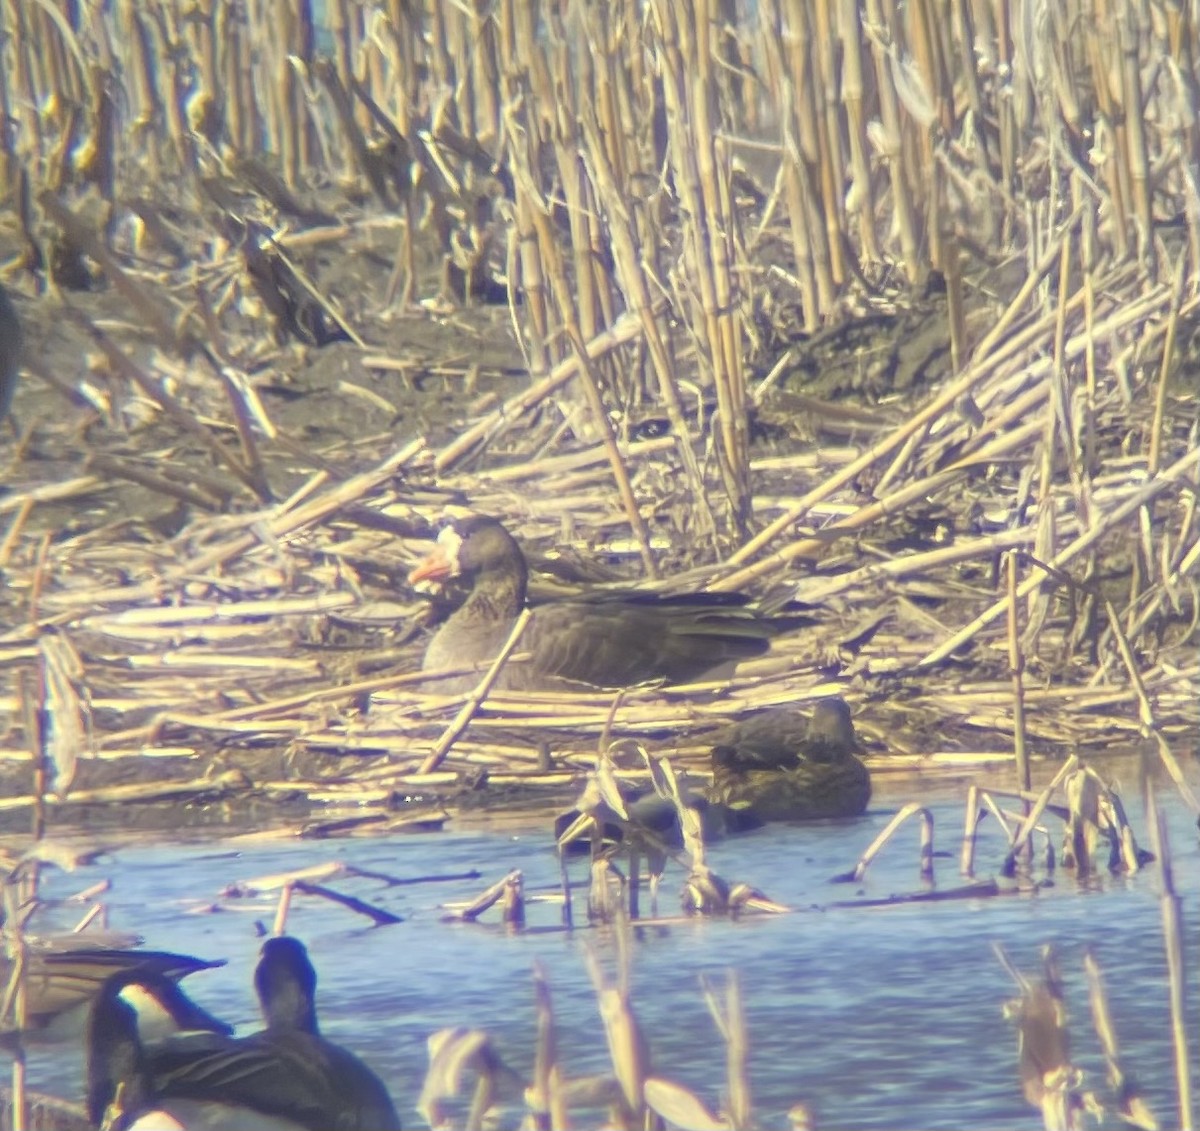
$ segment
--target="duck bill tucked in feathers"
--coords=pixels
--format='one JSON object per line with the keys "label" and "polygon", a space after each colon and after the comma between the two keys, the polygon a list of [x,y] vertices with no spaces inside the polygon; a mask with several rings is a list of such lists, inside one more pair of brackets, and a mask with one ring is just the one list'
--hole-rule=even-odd
{"label": "duck bill tucked in feathers", "polygon": [[789,707],[764,711],[732,728],[712,750],[713,781],[710,799],[761,821],[805,820],[856,816],[865,811],[871,795],[870,772],[855,754],[863,749],[854,730],[849,708],[842,699],[832,698],[819,702],[807,722]]}

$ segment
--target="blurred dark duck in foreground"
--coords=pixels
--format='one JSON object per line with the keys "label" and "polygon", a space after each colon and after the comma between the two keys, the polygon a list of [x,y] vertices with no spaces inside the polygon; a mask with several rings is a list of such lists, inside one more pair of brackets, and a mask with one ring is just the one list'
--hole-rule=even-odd
{"label": "blurred dark duck in foreground", "polygon": [[[773,636],[808,620],[803,617],[763,614],[742,594],[702,593],[681,596],[602,591],[584,597],[536,606],[513,654],[528,653],[528,659],[505,664],[495,685],[499,689],[525,690],[631,686],[650,681],[681,683],[728,673],[737,662],[765,653]],[[453,521],[441,531],[435,550],[409,574],[409,583],[461,578],[470,589],[462,605],[435,631],[424,655],[423,668],[429,672],[487,664],[501,651],[527,601],[528,566],[519,545],[494,517],[474,515]],[[479,681],[480,673],[431,681],[430,689],[450,693],[471,690]]]}
{"label": "blurred dark duck in foreground", "polygon": [[241,1040],[229,1037],[227,1029],[201,1025],[199,1032],[177,1027],[156,1041],[148,1031],[147,1017],[177,1016],[179,1000],[162,1001],[163,985],[124,974],[107,983],[93,1007],[88,1033],[88,1110],[93,1123],[116,1131],[167,1126],[289,1131],[337,1128],[347,1131],[393,1131],[401,1126],[388,1092],[377,1076],[353,1054],[320,1036],[315,1009],[316,974],[303,944],[291,937],[271,938],[264,945],[254,979],[267,1028]]}
{"label": "blurred dark duck in foreground", "polygon": [[789,707],[760,712],[732,728],[712,750],[713,781],[709,799],[760,821],[803,820],[855,816],[864,812],[871,796],[870,772],[856,755],[862,751],[847,704],[838,697],[817,702],[811,719],[805,720]]}

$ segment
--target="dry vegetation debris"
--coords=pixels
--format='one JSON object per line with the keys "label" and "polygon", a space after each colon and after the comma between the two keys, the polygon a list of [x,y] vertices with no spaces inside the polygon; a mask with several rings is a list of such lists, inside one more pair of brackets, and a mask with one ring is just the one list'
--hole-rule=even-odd
{"label": "dry vegetation debris", "polygon": [[340,755],[307,768],[358,792],[416,782],[460,706],[421,691],[412,676],[424,607],[400,582],[450,499],[502,516],[562,582],[619,577],[658,587],[738,588],[815,603],[823,621],[720,688],[485,700],[450,750],[446,768],[533,771],[540,735],[560,752],[624,734],[687,752],[705,727],[764,706],[813,700],[835,687],[858,705],[876,751],[1005,753],[1015,731],[1046,754],[1152,736],[1167,756],[1194,743],[1199,715],[1197,644],[1200,210],[1195,201],[1194,29],[1182,8],[1099,18],[1076,4],[997,28],[991,6],[960,0],[943,23],[926,7],[690,3],[457,6],[331,4],[329,28],[306,26],[294,4],[214,5],[183,19],[169,2],[51,9],[5,0],[4,177],[15,189],[2,237],[30,333],[14,441],[5,440],[0,654],[10,753],[34,748],[30,709],[52,687],[57,732],[80,731],[87,754],[211,755],[226,748]]}

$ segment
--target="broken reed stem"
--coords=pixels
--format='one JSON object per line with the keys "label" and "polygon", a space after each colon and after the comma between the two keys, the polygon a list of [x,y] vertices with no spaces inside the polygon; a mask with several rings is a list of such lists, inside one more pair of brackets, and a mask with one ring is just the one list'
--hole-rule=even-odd
{"label": "broken reed stem", "polygon": [[21,904],[28,901],[23,892],[27,868],[19,865],[4,881],[3,898],[4,946],[11,968],[9,981],[0,1013],[0,1019],[12,1018],[14,1033],[13,1046],[10,1051],[13,1059],[12,1074],[12,1131],[23,1131],[27,1125],[26,1066],[24,1035],[27,1025],[27,974],[29,958],[23,918],[20,913]]}
{"label": "broken reed stem", "polygon": [[11,1114],[12,1131],[25,1131],[28,1126],[28,1099],[26,1090],[27,1070],[23,1042],[13,1052]]}
{"label": "broken reed stem", "polygon": [[715,522],[706,495],[703,475],[696,457],[678,386],[677,367],[672,356],[670,337],[660,325],[669,306],[663,298],[653,298],[661,284],[650,276],[644,261],[648,251],[638,236],[635,221],[624,202],[626,198],[602,140],[602,129],[590,105],[581,105],[581,132],[586,146],[581,155],[587,166],[599,198],[611,215],[609,226],[613,257],[617,266],[629,311],[622,319],[634,319],[650,358],[656,379],[658,392],[671,424],[676,446],[691,490],[701,538],[715,532]]}
{"label": "broken reed stem", "polygon": [[1139,719],[1143,731],[1154,738],[1162,762],[1181,796],[1194,813],[1200,813],[1200,802],[1187,781],[1179,764],[1156,722],[1153,709],[1131,648],[1112,603],[1106,600],[1104,605],[1110,626],[1139,705]]}
{"label": "broken reed stem", "polygon": [[150,469],[102,452],[95,452],[88,459],[88,466],[90,470],[101,475],[107,481],[122,479],[141,485],[155,492],[205,510],[216,511],[222,506],[222,500],[214,495],[183,483],[175,483]]}
{"label": "broken reed stem", "polygon": [[[973,877],[978,829],[987,815],[991,814],[1011,844],[1014,834],[1005,813],[1000,809],[992,795],[992,791],[983,789],[972,782],[968,787],[965,814],[963,842],[960,852],[960,874],[969,877]],[[1047,870],[1053,870],[1053,851],[1051,847]],[[1030,799],[1026,795],[1020,798],[1026,802]]]}
{"label": "broken reed stem", "polygon": [[287,881],[282,885],[272,926],[271,936],[278,937],[286,933],[287,920],[293,898],[294,885],[292,881]]}
{"label": "broken reed stem", "polygon": [[561,1103],[561,1095],[556,1081],[558,1055],[552,997],[545,970],[541,962],[536,959],[533,964],[533,982],[536,1032],[534,1065],[531,1084],[527,1094],[527,1102],[536,1128],[569,1127],[565,1111]]}
{"label": "broken reed stem", "polygon": [[1019,791],[1032,789],[1026,740],[1024,691],[1023,682],[1024,660],[1018,620],[1017,577],[1018,553],[1010,550],[1006,556],[1006,576],[1008,599],[1008,627],[1009,665],[1013,691],[1014,747]]}
{"label": "broken reed stem", "polygon": [[[1200,447],[1186,452],[1171,466],[1149,481],[1060,550],[1050,564],[1060,569],[1090,548],[1139,509],[1187,476],[1195,466],[1200,465]],[[921,667],[928,667],[944,660],[983,629],[1004,615],[1007,607],[1007,597],[996,602],[966,626],[941,643],[919,662]],[[1043,579],[1035,573],[1019,585],[1017,596],[1023,600],[1041,584]]]}
{"label": "broken reed stem", "polygon": [[920,845],[920,876],[923,882],[933,879],[933,847],[934,819],[930,810],[916,802],[908,802],[898,811],[862,854],[851,875],[852,882],[859,882],[874,859],[903,823],[914,815],[919,815],[921,822]]}
{"label": "broken reed stem", "polygon": [[751,1126],[752,1109],[748,1073],[749,1043],[739,979],[736,971],[730,971],[727,976],[726,994],[723,1030],[727,1046],[727,1080],[729,1092],[729,1111],[732,1126],[740,1131]]}
{"label": "broken reed stem", "polygon": [[[893,219],[898,232],[901,252],[900,261],[910,282],[916,284],[920,273],[920,256],[918,251],[917,218],[913,205],[914,195],[909,190],[905,137],[910,132],[902,127],[899,96],[893,78],[892,64],[888,51],[888,43],[893,40],[896,29],[891,33],[881,31],[865,36],[870,44],[875,68],[875,85],[883,127],[880,135],[888,140],[888,167],[895,210]],[[867,25],[880,29],[892,27],[894,22],[887,19],[880,0],[867,0],[865,9]]]}
{"label": "broken reed stem", "polygon": [[526,608],[521,611],[504,645],[476,688],[420,766],[419,773],[430,773],[438,767],[457,739],[465,730],[494,683],[507,660],[514,650],[531,618],[532,609]]}
{"label": "broken reed stem", "polygon": [[[157,295],[128,273],[98,235],[52,191],[46,190],[39,195],[38,204],[61,229],[68,243],[79,251],[84,251],[100,265],[109,281],[154,333],[160,348],[167,352],[189,355],[198,343],[189,322],[176,326],[172,317],[162,306]],[[143,389],[152,399],[161,394],[152,386]],[[68,313],[73,314],[72,308],[66,307]]]}
{"label": "broken reed stem", "polygon": [[1166,390],[1171,374],[1172,363],[1175,363],[1175,338],[1180,320],[1180,304],[1183,296],[1184,266],[1187,262],[1187,252],[1181,252],[1175,267],[1175,297],[1166,316],[1166,331],[1163,342],[1163,358],[1158,367],[1158,378],[1154,385],[1154,416],[1150,426],[1150,447],[1146,455],[1146,466],[1152,475],[1157,472],[1163,449],[1163,421],[1166,402]]}
{"label": "broken reed stem", "polygon": [[[44,679],[37,678],[32,671],[25,669],[19,673],[18,684],[25,739],[33,760],[33,770],[31,831],[34,841],[40,840],[44,834],[46,821],[45,797],[48,778],[45,725],[48,720],[46,712],[46,691]],[[44,672],[44,657],[39,668]]]}
{"label": "broken reed stem", "polygon": [[1028,811],[1023,823],[1012,841],[1001,870],[1004,875],[1012,874],[1017,857],[1024,848],[1032,834],[1054,791],[1073,773],[1080,767],[1079,758],[1075,755],[1071,755],[1062,766],[1051,781],[1038,797],[1032,808]]}
{"label": "broken reed stem", "polygon": [[741,323],[734,280],[734,262],[745,257],[738,243],[739,230],[730,211],[728,150],[716,135],[717,88],[712,71],[711,23],[718,18],[707,0],[694,0],[693,6],[658,1],[653,7],[662,41],[660,49],[663,95],[670,124],[668,153],[681,202],[682,238],[690,301],[683,302],[698,349],[703,352],[702,365],[717,392],[719,461],[736,529],[742,530],[749,515],[748,432],[745,408],[745,377],[742,365]]}
{"label": "broken reed stem", "polygon": [[1169,978],[1169,999],[1172,1023],[1172,1041],[1178,1105],[1178,1125],[1182,1131],[1193,1131],[1193,1103],[1188,1035],[1186,994],[1187,970],[1184,959],[1184,933],[1181,902],[1174,885],[1170,844],[1164,816],[1157,803],[1153,781],[1147,780],[1147,819],[1152,835],[1152,849],[1158,861],[1161,887],[1160,902]]}
{"label": "broken reed stem", "polygon": [[646,576],[653,579],[659,575],[656,559],[651,549],[649,531],[639,508],[628,470],[612,429],[600,392],[598,374],[590,359],[576,321],[572,318],[568,322],[567,333],[579,363],[578,383],[583,387],[595,427],[608,456],[616,487],[640,552]]}
{"label": "broken reed stem", "polygon": [[1108,1087],[1117,1104],[1115,1113],[1123,1121],[1135,1127],[1154,1128],[1159,1124],[1146,1104],[1134,1079],[1126,1075],[1122,1067],[1115,1031],[1113,1027],[1103,975],[1090,947],[1085,953],[1083,960],[1093,1018],[1093,1024],[1105,1056]]}
{"label": "broken reed stem", "polygon": [[979,826],[984,814],[979,804],[979,787],[972,781],[968,786],[965,808],[965,817],[963,839],[960,851],[960,874],[969,877],[973,876],[977,834]]}
{"label": "broken reed stem", "polygon": [[[463,458],[505,422],[518,419],[568,383],[579,371],[579,358],[573,355],[559,362],[547,376],[528,389],[519,392],[458,436],[435,457],[434,466],[438,473],[444,472]],[[637,313],[627,312],[619,317],[615,324],[585,346],[587,357],[594,361],[623,344],[636,340],[641,330],[641,324]],[[657,314],[667,310],[666,300],[659,300],[654,307]]]}
{"label": "broken reed stem", "polygon": [[585,952],[585,962],[596,994],[615,1079],[619,1086],[622,1100],[618,1116],[622,1126],[631,1128],[640,1125],[645,1118],[644,1084],[649,1065],[648,1051],[644,1036],[631,1007],[629,996],[629,964],[627,943],[621,941],[628,931],[628,924],[618,920],[616,927],[618,944],[616,985],[610,984],[594,951],[589,947]]}
{"label": "broken reed stem", "polygon": [[[112,601],[131,602],[157,598],[161,593],[163,583],[173,584],[192,576],[205,574],[214,567],[241,555],[268,540],[279,540],[304,528],[321,522],[343,507],[358,500],[387,480],[425,449],[425,439],[418,437],[387,457],[376,467],[335,484],[326,491],[296,507],[275,506],[263,513],[246,516],[246,528],[251,532],[239,534],[165,570],[154,580],[140,584],[108,590],[92,590],[87,595],[89,605]],[[254,527],[260,520],[264,524],[260,530]]]}
{"label": "broken reed stem", "polygon": [[[1000,338],[995,331],[977,347],[973,359],[961,376],[939,392],[895,431],[805,495],[729,557],[729,565],[740,564],[750,559],[782,532],[805,516],[813,506],[855,480],[862,472],[893,451],[973,390],[1005,359],[1013,356],[1036,340],[1038,335],[1032,326],[1006,339]],[[1057,254],[1046,253],[1016,299],[1009,306],[1008,311],[1014,319],[1037,283],[1057,263]],[[723,581],[723,585],[738,586],[746,584],[758,574],[747,567]],[[1070,303],[1075,304],[1079,296],[1074,296]]]}
{"label": "broken reed stem", "polygon": [[402,922],[401,918],[376,906],[323,885],[298,880],[287,886],[303,894],[315,895],[370,919],[375,926],[393,925]]}
{"label": "broken reed stem", "polygon": [[184,432],[193,436],[212,451],[215,457],[264,502],[269,498],[266,486],[255,478],[254,471],[220,441],[193,413],[165,391],[159,382],[155,381],[130,359],[114,341],[83,314],[70,305],[63,307],[64,315],[86,333],[96,346],[101,349],[113,368],[153,402]]}

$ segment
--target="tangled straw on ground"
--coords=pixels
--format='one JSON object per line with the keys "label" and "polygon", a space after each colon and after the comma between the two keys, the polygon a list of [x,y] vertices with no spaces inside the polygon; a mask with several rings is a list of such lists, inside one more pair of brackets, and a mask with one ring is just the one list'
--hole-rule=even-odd
{"label": "tangled straw on ground", "polygon": [[[1152,735],[1166,760],[1197,724],[1197,394],[1192,386],[1200,233],[1190,172],[1199,157],[1191,117],[1198,28],[1187,12],[1005,9],[958,0],[937,20],[927,6],[688,3],[460,6],[329,4],[329,28],[310,27],[295,5],[214,3],[181,19],[170,2],[52,8],[4,0],[3,183],[18,183],[14,260],[66,289],[103,280],[134,310],[159,356],[78,300],[54,324],[97,355],[88,373],[30,364],[75,406],[82,395],[101,417],[88,442],[96,462],[56,484],[37,483],[23,443],[12,466],[31,478],[4,498],[2,667],[54,671],[59,718],[84,713],[97,754],[210,751],[215,741],[386,756],[393,781],[427,765],[457,706],[408,690],[390,672],[407,657],[392,637],[351,657],[308,644],[334,619],[393,589],[447,491],[504,517],[532,547],[562,546],[639,562],[646,577],[721,587],[779,588],[822,606],[827,625],[779,652],[777,669],[684,697],[647,690],[621,699],[483,701],[446,765],[526,766],[529,754],[493,739],[498,728],[632,734],[681,745],[697,724],[811,696],[829,678],[873,703],[880,732],[903,749],[963,748],[973,731],[1024,733],[1053,754],[1090,741]],[[492,283],[505,291],[516,336],[508,361],[533,380],[473,413],[453,439],[394,452],[396,408],[371,382],[390,369],[477,375],[455,334],[452,364],[357,351],[365,376],[338,389],[379,411],[375,433],[318,450],[275,420],[262,374],[286,368],[291,354],[261,333],[268,313],[279,338],[317,346],[337,336],[370,340],[392,302],[444,319]],[[121,476],[182,508],[169,537],[120,513],[62,532],[47,507],[90,498]],[[817,416],[837,418],[836,445],[794,441],[762,456],[750,430],[785,393]],[[384,245],[393,271],[374,288],[323,280],[320,250],[375,256]],[[1011,709],[1002,620],[1023,604],[1022,663],[1043,685],[1026,689],[1023,724]],[[130,419],[168,430],[165,446],[131,455],[120,431]],[[79,665],[50,664],[40,639],[61,634]],[[945,281],[945,303],[911,289],[936,273]],[[834,397],[879,402],[846,421]],[[645,417],[666,417],[667,435],[642,439]],[[1012,585],[998,583],[998,556],[1012,552]],[[444,275],[432,284],[420,256],[430,249]]]}

